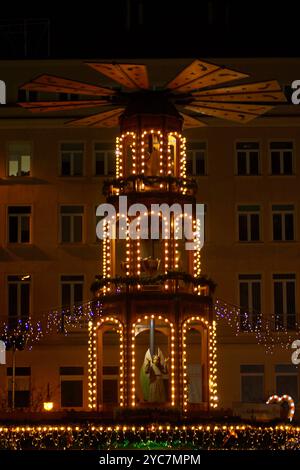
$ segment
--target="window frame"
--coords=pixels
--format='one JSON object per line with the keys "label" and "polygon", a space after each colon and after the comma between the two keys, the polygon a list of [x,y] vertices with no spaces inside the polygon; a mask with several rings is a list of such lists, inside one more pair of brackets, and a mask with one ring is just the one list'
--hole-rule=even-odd
{"label": "window frame", "polygon": [[[23,140],[10,140],[6,142],[6,172],[7,178],[11,179],[12,178],[32,178],[33,176],[33,165],[34,145],[34,141],[30,140],[25,140],[21,139]],[[30,144],[31,151],[30,158],[30,174],[28,175],[24,175],[20,174],[20,158],[18,158],[18,174],[14,176],[9,174],[9,167],[10,159],[9,146],[12,144]]]}
{"label": "window frame", "polygon": [[[289,376],[296,377],[297,379],[297,395],[298,393],[297,400],[294,401],[297,403],[298,403],[300,399],[299,392],[299,373],[297,369],[296,368],[294,372],[277,372],[276,369],[276,365],[284,365],[291,366],[291,364],[275,364],[274,371],[274,389],[276,394],[278,394],[277,389],[277,377],[284,377]],[[296,398],[294,397],[293,397],[294,399]]]}
{"label": "window frame", "polygon": [[[24,274],[7,274],[6,279],[6,301],[7,303],[6,314],[8,322],[13,319],[17,320],[26,320],[31,317],[32,309],[33,305],[32,292],[33,285],[32,278],[31,274],[26,273]],[[9,285],[17,285],[17,297],[16,301],[17,305],[17,315],[10,315],[9,290]],[[22,298],[21,285],[29,285],[29,299],[28,308],[29,310],[28,315],[22,315]],[[24,279],[22,282],[22,279],[16,280],[10,280],[9,277],[17,277],[21,278],[26,276],[30,276],[30,280]]]}
{"label": "window frame", "polygon": [[[278,138],[274,139],[269,139],[268,142],[268,152],[269,172],[269,176],[276,177],[289,177],[296,176],[296,144],[295,139],[291,138]],[[291,149],[279,149],[275,150],[270,148],[272,143],[277,143],[281,142],[292,143],[292,168],[292,173],[288,174],[286,174],[281,171],[277,174],[272,173],[272,151],[279,151],[280,153],[280,170],[283,170],[284,165],[283,164],[283,152],[286,150],[291,150]]]}
{"label": "window frame", "polygon": [[[263,314],[262,315],[263,297],[263,277],[261,273],[238,273],[237,277],[238,289],[238,304],[241,311],[243,308],[241,305],[241,283],[248,283],[248,304],[250,299],[251,307],[247,308],[249,315],[249,322],[252,327],[259,326],[259,317],[262,318]],[[257,320],[254,324],[253,313],[253,288],[252,283],[259,283],[260,287],[260,310],[257,314]],[[246,332],[250,330],[247,329],[243,329],[241,325],[241,330]],[[249,283],[251,289],[251,293],[249,296]],[[245,276],[245,278],[241,280],[241,276]],[[243,321],[240,317],[240,323]],[[255,279],[254,276],[258,276]]]}
{"label": "window frame", "polygon": [[[297,279],[297,273],[285,272],[287,273],[279,272],[272,272],[272,303],[274,319],[274,323],[275,329],[280,331],[281,327],[277,327],[276,324],[277,318],[276,320],[275,297],[275,282],[283,282],[284,285],[283,290],[283,316],[282,314],[283,320],[283,328],[287,328],[288,322],[287,305],[288,307],[287,300],[287,289],[286,291],[287,282],[294,282],[294,291],[295,295],[294,299],[295,303],[295,315],[293,315],[295,318],[295,322],[297,322],[297,300],[298,296]],[[292,274],[295,278],[274,278],[274,276],[287,276]],[[293,331],[295,330],[295,326],[294,328],[288,328],[288,330]],[[289,316],[293,316],[290,313]]]}
{"label": "window frame", "polygon": [[[86,242],[85,231],[85,218],[86,208],[84,204],[76,204],[64,203],[59,205],[59,210],[58,214],[59,222],[59,243],[62,245],[82,245]],[[63,216],[71,217],[70,232],[70,241],[63,241],[62,238],[63,233],[62,220]],[[82,219],[82,225],[81,223],[82,231],[81,236],[81,241],[74,241],[74,216],[78,217],[80,215]],[[82,213],[62,213],[62,207],[82,207]]]}
{"label": "window frame", "polygon": [[[246,244],[248,243],[252,244],[257,243],[263,243],[262,236],[263,231],[262,228],[262,215],[261,204],[245,203],[237,203],[236,206],[236,237],[238,243]],[[251,240],[251,215],[258,215],[259,227],[258,226],[259,236],[258,240]],[[247,215],[247,240],[240,240],[240,215],[244,215],[242,214]],[[249,207],[251,206],[255,206],[259,208],[258,210],[242,210],[238,208],[242,207]],[[250,239],[248,238],[250,234]],[[250,219],[250,224],[249,222]]]}
{"label": "window frame", "polygon": [[[240,364],[240,368],[239,372],[240,376],[240,403],[264,403],[264,399],[261,400],[263,401],[256,402],[252,401],[254,402],[244,401],[243,398],[242,376],[243,377],[256,377],[258,376],[263,378],[262,387],[263,397],[265,394],[265,387],[266,383],[265,374],[265,368],[264,364]],[[263,372],[241,372],[241,366],[263,366]]]}
{"label": "window frame", "polygon": [[[74,285],[82,285],[82,303],[84,302],[85,294],[86,276],[83,274],[72,274],[64,273],[59,275],[59,303],[61,307],[62,311],[69,307],[71,311],[74,306],[77,306],[75,302],[74,301]],[[63,305],[63,301],[62,288],[63,284],[72,286],[71,287],[71,294],[70,305]],[[82,280],[65,280],[61,279],[64,277],[82,277]]]}
{"label": "window frame", "polygon": [[[257,139],[253,139],[249,138],[250,139],[243,139],[235,140],[234,145],[235,165],[234,170],[235,168],[235,175],[239,177],[258,177],[262,176],[262,160],[261,156],[262,154],[261,141]],[[250,143],[254,143],[258,144],[258,150],[257,148],[258,156],[258,173],[256,174],[252,174],[248,171],[250,171],[250,157],[249,152],[252,150],[238,150],[237,147],[238,144],[243,144]],[[247,173],[243,174],[239,174],[238,167],[238,151],[242,151],[246,152],[246,170],[248,169]]]}
{"label": "window frame", "polygon": [[[116,171],[112,174],[108,173],[109,164],[108,163],[109,153],[113,153],[114,155],[115,161],[115,165],[114,166],[116,170],[116,146],[115,142],[107,142],[96,140],[95,139],[92,143],[93,147],[93,176],[96,178],[111,177],[115,177],[116,175]],[[105,156],[104,157],[104,173],[102,174],[97,174],[96,171],[96,162],[97,164],[96,153],[99,152],[104,152]],[[111,144],[112,149],[108,149],[96,150],[96,144]]]}
{"label": "window frame", "polygon": [[[85,170],[86,162],[86,152],[87,150],[86,141],[82,140],[60,140],[58,143],[58,173],[60,178],[81,178],[86,176],[86,168]],[[74,175],[72,170],[69,175],[63,175],[62,172],[62,153],[68,151],[62,151],[62,145],[64,144],[81,144],[83,145],[82,156],[82,174],[80,175]],[[74,153],[72,150],[72,162],[70,166],[70,167],[74,169]]]}
{"label": "window frame", "polygon": [[[187,176],[194,177],[204,177],[208,176],[209,173],[208,168],[208,142],[205,138],[201,140],[190,140],[189,143],[192,146],[196,146],[196,144],[201,144],[205,146],[205,148],[204,149],[200,148],[186,148],[186,164],[188,160],[188,153],[191,152],[192,154],[192,160],[191,158],[192,166],[192,172],[190,176],[187,171]],[[199,151],[204,152],[204,174],[197,174],[196,171],[196,152],[198,152]]]}
{"label": "window frame", "polygon": [[[297,228],[296,205],[293,203],[286,203],[282,204],[278,203],[274,204],[273,202],[270,207],[271,219],[270,223],[271,229],[271,241],[274,243],[293,243],[297,241],[297,239],[296,232]],[[285,239],[285,217],[283,216],[287,214],[292,214],[293,216],[293,239],[289,240]],[[280,214],[281,216],[281,235],[284,235],[284,237],[279,240],[275,240],[274,237],[274,225],[273,215],[276,214]],[[284,207],[293,206],[293,209],[274,209],[272,208],[276,206],[280,206]]]}
{"label": "window frame", "polygon": [[[7,225],[6,236],[7,244],[10,245],[16,245],[27,246],[32,244],[33,242],[33,215],[32,217],[33,211],[33,206],[30,204],[22,204],[14,205],[8,204],[6,208],[6,227]],[[24,242],[20,241],[21,239],[21,225],[20,221],[22,217],[29,217],[29,240],[28,242]],[[18,241],[14,242],[10,241],[10,217],[17,217],[18,221]],[[9,214],[9,208],[13,208],[11,207],[30,207],[30,212],[27,214]]]}

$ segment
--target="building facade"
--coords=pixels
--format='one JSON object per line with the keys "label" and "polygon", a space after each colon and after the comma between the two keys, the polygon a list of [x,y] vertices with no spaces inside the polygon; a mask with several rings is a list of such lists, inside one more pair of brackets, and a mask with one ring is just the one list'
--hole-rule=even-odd
{"label": "building facade", "polygon": [[[219,408],[241,413],[242,408],[256,410],[274,393],[291,395],[297,403],[299,392],[299,375],[297,367],[291,363],[291,339],[297,339],[299,295],[299,185],[300,179],[298,158],[300,117],[296,106],[287,104],[246,125],[234,125],[206,117],[207,127],[186,130],[187,146],[187,172],[197,180],[197,202],[205,204],[205,242],[201,254],[201,271],[218,285],[213,299],[235,315],[237,305],[241,307],[239,322],[222,320],[219,307],[215,311],[217,318],[218,386]],[[115,141],[119,129],[73,129],[64,127],[65,121],[81,115],[80,111],[34,117],[16,105],[17,100],[38,99],[32,92],[18,93],[19,86],[34,76],[45,72],[87,81],[96,81],[92,71],[85,71],[80,61],[8,62],[1,63],[1,77],[7,84],[8,104],[0,107],[0,218],[0,310],[1,320],[13,326],[18,320],[30,316],[34,319],[42,318],[50,312],[72,309],[74,305],[87,304],[92,298],[90,287],[95,277],[103,268],[102,245],[96,237],[96,207],[105,200],[102,190],[103,182],[115,172]],[[48,334],[31,348],[16,352],[16,380],[15,407],[39,410],[50,393],[55,409],[89,410],[88,329],[66,326],[67,334]],[[300,71],[297,60],[224,59],[220,62],[250,74],[253,80],[276,78],[284,88],[290,85]],[[117,360],[113,353],[107,353],[103,370],[102,401],[106,403],[117,402],[120,377]],[[7,351],[7,366],[0,366],[0,392],[3,411],[11,406],[12,374],[12,353]],[[178,60],[161,61],[149,61],[157,81],[164,82],[178,70]],[[282,333],[268,334],[266,340],[260,340],[266,320]],[[102,348],[112,352],[115,338],[108,338]],[[247,331],[250,322],[255,332]],[[242,324],[247,314],[247,326]]]}

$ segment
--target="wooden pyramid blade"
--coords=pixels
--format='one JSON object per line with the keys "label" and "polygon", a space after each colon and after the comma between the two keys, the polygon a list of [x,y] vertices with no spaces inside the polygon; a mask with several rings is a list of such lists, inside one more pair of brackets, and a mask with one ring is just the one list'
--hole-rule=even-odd
{"label": "wooden pyramid blade", "polygon": [[240,105],[220,103],[211,103],[203,102],[202,105],[198,102],[196,104],[192,104],[185,107],[187,109],[203,114],[221,118],[232,121],[237,122],[248,122],[260,115],[273,108],[270,106],[248,105]]}
{"label": "wooden pyramid blade", "polygon": [[167,84],[165,88],[174,90],[185,85],[214,71],[220,68],[219,66],[202,61],[197,59],[185,68],[173,79]]}
{"label": "wooden pyramid blade", "polygon": [[33,112],[39,113],[55,111],[73,110],[74,109],[98,107],[99,106],[107,106],[110,104],[105,100],[78,100],[74,101],[52,101],[30,102],[23,102],[17,103],[21,106]]}
{"label": "wooden pyramid blade", "polygon": [[201,127],[205,127],[207,124],[202,121],[200,121],[197,119],[189,115],[184,113],[180,113],[184,120],[183,125],[184,128],[192,128]]}
{"label": "wooden pyramid blade", "polygon": [[121,115],[125,108],[116,108],[116,109],[96,114],[79,119],[73,120],[68,122],[66,126],[73,127],[92,127],[96,128],[101,127],[114,127],[118,126],[119,122],[119,116]]}
{"label": "wooden pyramid blade", "polygon": [[245,101],[249,102],[253,101],[260,102],[286,102],[286,98],[279,84],[276,80],[267,81],[226,87],[203,91],[192,92],[192,95],[196,98],[207,101],[239,101],[241,102]]}
{"label": "wooden pyramid blade", "polygon": [[89,66],[127,88],[134,89],[149,89],[149,84],[147,70],[146,66],[141,64],[98,63],[88,62],[87,65]]}
{"label": "wooden pyramid blade", "polygon": [[69,93],[86,95],[97,96],[107,96],[114,95],[116,91],[103,87],[82,82],[67,79],[47,74],[44,74],[21,86],[20,88],[32,91],[50,92],[61,93]]}
{"label": "wooden pyramid blade", "polygon": [[210,64],[204,61],[196,60],[179,74],[176,78],[169,83],[166,88],[170,88],[180,93],[191,92],[195,90],[228,82],[248,77],[248,75],[227,68],[223,68],[214,64]]}
{"label": "wooden pyramid blade", "polygon": [[215,102],[209,102],[201,101],[197,100],[190,103],[193,106],[204,106],[210,108],[233,111],[240,111],[248,113],[257,115],[262,114],[270,110],[272,106],[256,104],[231,103]]}

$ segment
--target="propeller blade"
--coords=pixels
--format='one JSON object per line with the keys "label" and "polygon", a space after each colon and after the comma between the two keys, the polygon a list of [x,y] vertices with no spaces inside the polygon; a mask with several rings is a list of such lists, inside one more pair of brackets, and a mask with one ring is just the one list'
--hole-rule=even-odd
{"label": "propeller blade", "polygon": [[204,127],[208,125],[202,121],[200,121],[197,119],[189,115],[184,113],[180,113],[184,120],[183,125],[184,128]]}
{"label": "propeller blade", "polygon": [[103,87],[82,82],[66,79],[64,78],[46,74],[43,74],[31,81],[21,86],[20,88],[32,91],[52,92],[59,93],[69,93],[86,95],[105,96],[109,96],[114,95],[116,91]]}
{"label": "propeller blade", "polygon": [[73,110],[74,109],[98,107],[99,106],[108,106],[110,103],[104,100],[78,100],[74,101],[52,101],[30,102],[23,102],[17,103],[21,106],[33,112],[39,113],[55,111]]}
{"label": "propeller blade", "polygon": [[277,102],[286,102],[286,98],[279,84],[276,80],[267,81],[254,83],[220,88],[203,91],[192,92],[193,97],[208,101],[237,101],[241,102],[245,101],[270,102],[276,101]]}
{"label": "propeller blade", "polygon": [[249,105],[245,105],[225,103],[219,103],[198,102],[192,103],[184,108],[203,114],[218,117],[236,122],[248,122],[260,115],[268,111],[273,108],[271,106]]}
{"label": "propeller blade", "polygon": [[87,62],[88,67],[89,66],[127,88],[134,89],[149,89],[149,84],[147,70],[146,66],[141,64],[130,64],[108,63]]}
{"label": "propeller blade", "polygon": [[121,115],[125,108],[119,108],[112,110],[101,113],[99,113],[79,119],[73,120],[68,122],[67,125],[69,127],[92,127],[96,128],[101,127],[113,127],[118,126],[119,122],[119,116]]}
{"label": "propeller blade", "polygon": [[183,93],[223,83],[248,77],[248,75],[226,68],[200,60],[195,60],[170,82],[166,87],[167,88]]}

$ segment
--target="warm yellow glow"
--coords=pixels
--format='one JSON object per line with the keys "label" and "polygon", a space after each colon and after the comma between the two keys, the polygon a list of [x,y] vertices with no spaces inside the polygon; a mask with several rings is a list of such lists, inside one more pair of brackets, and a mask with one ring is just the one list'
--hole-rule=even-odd
{"label": "warm yellow glow", "polygon": [[120,320],[112,316],[108,317],[108,316],[97,321],[96,326],[90,321],[88,326],[89,330],[88,364],[88,392],[89,396],[88,399],[89,403],[88,405],[90,409],[97,409],[97,370],[98,358],[97,341],[96,341],[98,329],[107,324],[113,324],[117,329],[117,333],[119,334],[120,346],[119,369],[119,403],[122,408],[124,405],[124,367],[125,359],[124,336],[124,327]]}
{"label": "warm yellow glow", "polygon": [[[168,320],[168,319],[161,316],[151,315],[151,318],[154,319],[163,320],[170,327],[171,335],[170,350],[171,348],[171,370],[170,374],[171,390],[171,406],[175,406],[176,395],[175,380],[175,329],[173,323]],[[135,348],[136,324],[141,322],[143,320],[148,320],[149,316],[145,314],[145,316],[137,319],[132,328],[131,333],[131,396],[131,406],[134,407],[136,406],[136,398],[135,375]]]}
{"label": "warm yellow glow", "polygon": [[182,327],[182,355],[183,377],[183,408],[184,412],[187,412],[188,404],[188,389],[187,366],[187,346],[186,342],[187,336],[187,332],[191,325],[189,324],[197,322],[208,332],[209,349],[212,351],[209,355],[209,405],[211,409],[217,408],[218,397],[217,396],[217,357],[216,334],[216,323],[214,320],[210,326],[209,322],[202,317],[198,316],[194,316],[185,320]]}
{"label": "warm yellow glow", "polygon": [[52,402],[45,402],[44,401],[43,406],[44,411],[52,411],[54,406],[54,403]]}

